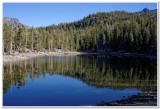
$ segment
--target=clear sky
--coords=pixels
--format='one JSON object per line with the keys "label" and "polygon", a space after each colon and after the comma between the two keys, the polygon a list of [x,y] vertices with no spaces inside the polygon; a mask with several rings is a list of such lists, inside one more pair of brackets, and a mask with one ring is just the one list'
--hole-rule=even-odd
{"label": "clear sky", "polygon": [[45,26],[53,24],[57,24],[66,22],[70,22],[82,19],[84,17],[90,14],[98,12],[108,12],[118,10],[123,10],[131,12],[141,11],[142,9],[148,7],[146,8],[153,9],[157,9],[157,4],[155,3],[3,3],[3,17],[10,17],[19,19],[21,23],[25,24],[26,25],[36,27],[41,26]]}

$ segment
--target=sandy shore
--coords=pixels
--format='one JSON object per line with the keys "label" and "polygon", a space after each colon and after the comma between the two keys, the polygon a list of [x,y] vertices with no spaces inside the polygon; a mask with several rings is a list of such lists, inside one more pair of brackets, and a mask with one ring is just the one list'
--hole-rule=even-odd
{"label": "sandy shore", "polygon": [[89,53],[83,52],[33,52],[31,53],[18,53],[11,55],[3,55],[3,61],[4,63],[9,62],[19,61],[29,59],[36,57],[45,56],[57,56],[72,55],[76,55],[87,54]]}

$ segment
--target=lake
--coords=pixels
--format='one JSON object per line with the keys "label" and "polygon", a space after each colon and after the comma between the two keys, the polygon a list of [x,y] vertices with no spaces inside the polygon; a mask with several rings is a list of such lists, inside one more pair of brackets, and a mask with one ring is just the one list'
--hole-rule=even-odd
{"label": "lake", "polygon": [[49,56],[39,57],[27,60],[14,62],[10,63],[4,63],[3,68],[3,105],[6,106],[95,106],[103,101],[108,102],[118,100],[129,97],[150,89],[157,87],[157,64],[156,60],[143,59],[131,58],[127,58],[109,57],[103,58],[95,56],[80,55],[78,56]]}

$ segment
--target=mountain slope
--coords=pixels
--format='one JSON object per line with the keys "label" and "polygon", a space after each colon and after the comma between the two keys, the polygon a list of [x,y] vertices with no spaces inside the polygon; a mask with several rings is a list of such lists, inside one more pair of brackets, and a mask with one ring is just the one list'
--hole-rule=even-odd
{"label": "mountain slope", "polygon": [[141,11],[137,12],[138,13],[146,13],[153,12],[157,12],[157,9],[149,10],[151,9],[145,8]]}
{"label": "mountain slope", "polygon": [[106,12],[100,12],[93,14],[91,14],[85,17],[84,18],[77,21],[75,21],[68,23],[62,23],[58,25],[51,25],[46,27],[49,28],[54,28],[52,27],[59,28],[63,28],[67,27],[68,28],[72,27],[78,29],[82,29],[95,26],[96,25],[107,24],[109,25],[115,22],[122,22],[122,23],[127,21],[130,22],[133,17],[138,17],[140,13],[141,14],[144,14],[149,13],[152,18],[156,18],[158,16],[156,15],[157,9],[151,10],[147,9],[149,8],[144,8],[144,9],[138,12],[131,13],[131,12],[124,11],[120,11]]}
{"label": "mountain slope", "polygon": [[[91,14],[87,16],[80,20],[71,22],[69,23],[64,23],[58,24],[58,28],[59,27],[63,26],[64,24],[69,27],[69,26],[73,26],[74,24],[74,28],[83,28],[95,25],[95,24],[99,24],[103,22],[105,23],[108,22],[112,22],[110,21],[114,19],[117,20],[123,20],[121,21],[125,20],[124,21],[129,17],[132,17],[132,15],[136,14],[134,13],[139,13],[144,14],[148,12],[153,13],[153,12],[157,12],[157,9],[151,10],[147,8],[144,8],[144,9],[138,12],[132,13],[130,13],[125,11],[121,11],[105,12],[99,12],[95,14]],[[3,23],[9,25],[14,25],[16,27],[29,27],[23,24],[16,18],[4,17],[3,19]],[[57,25],[51,24],[53,25],[46,26],[49,27],[57,27]],[[114,17],[110,17],[113,15],[114,13]],[[127,15],[127,16],[124,15],[128,14]],[[130,16],[128,16],[129,14]]]}
{"label": "mountain slope", "polygon": [[17,19],[16,18],[4,17],[3,19],[3,23],[9,25],[13,25],[15,27],[27,27],[23,24]]}

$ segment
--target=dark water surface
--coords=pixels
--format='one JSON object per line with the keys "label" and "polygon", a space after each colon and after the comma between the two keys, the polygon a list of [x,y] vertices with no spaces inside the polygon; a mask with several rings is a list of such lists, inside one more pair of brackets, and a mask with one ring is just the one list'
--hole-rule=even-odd
{"label": "dark water surface", "polygon": [[99,58],[95,56],[46,56],[28,60],[11,63],[4,64],[3,71],[3,105],[6,106],[92,106],[96,105],[102,101],[109,102],[122,99],[142,92],[151,88],[156,88],[157,84],[157,65],[155,61],[146,59],[120,58],[115,57],[105,58]]}

